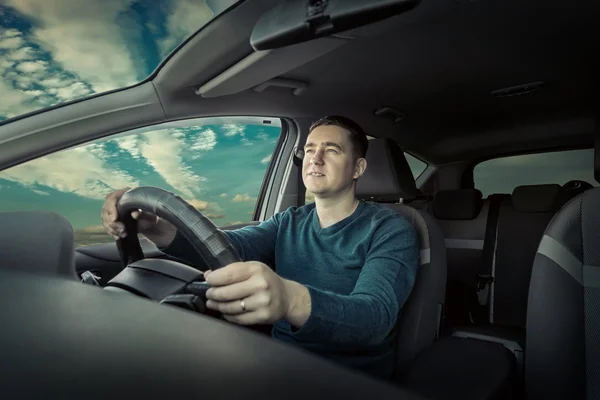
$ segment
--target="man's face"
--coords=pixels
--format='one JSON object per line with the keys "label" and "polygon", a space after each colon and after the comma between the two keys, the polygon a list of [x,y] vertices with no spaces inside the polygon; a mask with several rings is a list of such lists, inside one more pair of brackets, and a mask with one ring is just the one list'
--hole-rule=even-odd
{"label": "man's face", "polygon": [[316,127],[309,135],[304,149],[305,153],[303,161],[303,181],[308,191],[321,198],[332,197],[343,193],[351,187],[354,179],[358,178],[364,171],[367,162],[363,159],[354,161],[352,144],[349,139],[349,134],[342,128],[330,125]]}

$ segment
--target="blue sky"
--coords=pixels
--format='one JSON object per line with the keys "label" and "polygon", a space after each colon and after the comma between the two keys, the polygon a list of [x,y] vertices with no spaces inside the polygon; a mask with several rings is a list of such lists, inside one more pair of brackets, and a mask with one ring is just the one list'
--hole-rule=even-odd
{"label": "blue sky", "polygon": [[273,120],[271,125],[262,124],[262,119],[250,118],[210,119],[198,120],[197,124],[185,127],[170,124],[138,130],[56,153],[0,172],[0,210],[7,211],[44,209],[57,212],[69,219],[75,229],[99,230],[100,212],[106,193],[123,187],[156,186],[174,192],[203,212],[218,225],[250,221],[266,169],[281,130],[279,120]]}
{"label": "blue sky", "polygon": [[225,9],[234,4],[236,0],[23,0],[0,0],[0,92],[2,96],[0,103],[0,120],[79,98],[135,84],[149,75],[166,55],[185,39]]}

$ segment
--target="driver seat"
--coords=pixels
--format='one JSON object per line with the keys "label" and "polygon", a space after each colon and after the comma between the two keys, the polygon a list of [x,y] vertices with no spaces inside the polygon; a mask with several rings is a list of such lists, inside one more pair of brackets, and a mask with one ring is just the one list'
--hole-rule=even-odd
{"label": "driver seat", "polygon": [[369,140],[369,149],[366,156],[367,167],[363,176],[357,180],[356,194],[359,199],[383,204],[406,218],[416,229],[421,245],[421,259],[416,281],[411,294],[400,313],[396,327],[396,367],[395,380],[405,373],[417,357],[434,343],[439,337],[445,297],[447,274],[446,247],[442,231],[431,215],[424,211],[409,206],[402,203],[416,199],[418,192],[412,172],[401,148],[393,140],[382,138]]}
{"label": "driver seat", "polygon": [[402,150],[393,140],[381,138],[370,141],[366,159],[368,164],[364,175],[357,181],[356,194],[360,199],[382,203],[406,217],[414,226],[420,239],[421,249],[421,262],[414,288],[407,302],[401,310],[396,327],[396,369],[393,381],[397,384],[412,390],[432,400],[453,398],[466,400],[471,399],[481,400],[514,398],[514,374],[516,367],[516,359],[510,351],[500,344],[474,339],[451,337],[440,337],[440,329],[443,316],[447,276],[446,248],[443,233],[434,218],[420,207],[412,207],[410,202],[416,199],[418,193],[414,177]]}

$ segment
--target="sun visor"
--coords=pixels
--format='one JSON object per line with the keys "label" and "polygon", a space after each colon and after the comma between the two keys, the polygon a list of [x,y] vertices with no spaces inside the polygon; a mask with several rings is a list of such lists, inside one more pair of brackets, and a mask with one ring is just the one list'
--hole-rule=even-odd
{"label": "sun visor", "polygon": [[301,95],[308,87],[308,82],[304,82],[279,78],[278,77],[309,62],[337,49],[347,43],[350,39],[334,37],[325,37],[320,39],[291,46],[272,50],[258,51],[254,52],[212,79],[196,89],[196,94],[206,98],[211,98],[235,94],[253,88],[257,91],[267,90],[269,86],[289,88],[290,94]]}

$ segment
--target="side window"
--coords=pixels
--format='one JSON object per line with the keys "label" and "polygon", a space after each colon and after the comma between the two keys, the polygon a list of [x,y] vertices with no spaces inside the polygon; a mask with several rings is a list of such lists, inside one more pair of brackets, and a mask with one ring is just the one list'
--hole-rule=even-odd
{"label": "side window", "polygon": [[[405,152],[404,154],[406,158],[410,168],[413,174],[414,179],[417,179],[420,174],[427,168],[427,164],[411,155]],[[305,193],[305,202],[306,204],[314,202],[314,195],[307,190]]]}
{"label": "side window", "polygon": [[553,152],[505,157],[485,161],[477,165],[474,169],[474,179],[475,187],[481,191],[484,197],[494,193],[512,193],[515,187],[522,185],[547,184],[558,184],[563,185],[572,180],[582,180],[598,187],[593,175],[594,155],[593,149]]}
{"label": "side window", "polygon": [[413,156],[405,152],[404,154],[406,158],[415,180],[422,174],[427,167],[427,164]]}
{"label": "side window", "polygon": [[237,117],[233,118],[210,118],[182,121],[127,132],[39,158],[0,172],[0,211],[44,210],[56,212],[66,217],[74,227],[76,246],[80,246],[113,241],[100,224],[100,213],[106,194],[123,187],[156,186],[173,192],[200,210],[218,226],[250,222],[267,168],[281,132],[281,122],[275,119]]}

